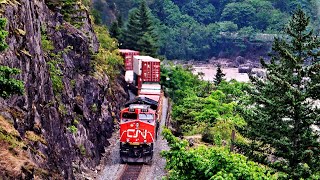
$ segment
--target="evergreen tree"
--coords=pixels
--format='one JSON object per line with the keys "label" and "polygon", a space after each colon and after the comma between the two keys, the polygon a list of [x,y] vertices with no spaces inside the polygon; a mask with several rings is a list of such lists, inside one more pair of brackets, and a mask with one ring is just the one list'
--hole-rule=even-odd
{"label": "evergreen tree", "polygon": [[129,18],[126,30],[123,33],[122,37],[123,47],[127,48],[141,51],[143,54],[152,55],[152,56],[156,55],[157,49],[158,49],[157,44],[157,40],[156,36],[154,32],[153,24],[152,20],[151,15],[145,1],[142,1],[140,5],[139,9],[133,9],[129,14]]}
{"label": "evergreen tree", "polygon": [[139,8],[139,21],[141,26],[141,30],[142,32],[140,33],[144,34],[148,32],[152,32],[153,30],[153,24],[151,19],[151,15],[149,11],[145,1],[142,1]]}
{"label": "evergreen tree", "polygon": [[110,29],[110,36],[113,38],[119,39],[119,37],[121,33],[121,31],[117,21],[116,21],[112,23]]}
{"label": "evergreen tree", "polygon": [[294,13],[285,30],[288,36],[287,39],[281,38],[276,38],[273,45],[273,52],[271,56],[271,61],[267,64],[262,58],[261,62],[263,67],[267,69],[267,78],[263,80],[251,77],[253,86],[250,92],[252,102],[246,108],[244,115],[248,125],[243,133],[252,140],[246,151],[244,147],[241,148],[253,159],[287,173],[291,179],[309,178],[313,174],[320,171],[320,150],[319,135],[312,126],[320,124],[320,108],[314,105],[315,100],[319,100],[320,72],[320,56],[319,52],[320,46],[320,40],[308,29],[309,19],[299,7]]}
{"label": "evergreen tree", "polygon": [[117,21],[119,28],[123,28],[123,20],[121,15],[118,15],[117,17]]}
{"label": "evergreen tree", "polygon": [[92,9],[91,12],[94,20],[94,24],[99,25],[103,24],[102,23],[102,18],[101,14],[98,10],[94,9]]}
{"label": "evergreen tree", "polygon": [[[20,72],[21,71],[15,68],[11,68],[7,66],[4,66],[0,65],[0,97],[6,98],[13,94],[17,94],[21,95],[23,92],[23,85],[22,81],[17,80],[12,78],[10,78],[10,76],[19,74]],[[6,20],[2,18],[0,18],[0,52],[4,51],[7,47],[7,43],[6,45],[5,39],[8,33],[5,30]]]}
{"label": "evergreen tree", "polygon": [[123,32],[123,39],[121,47],[127,48],[135,50],[140,50],[138,49],[138,45],[137,43],[142,35],[141,32],[141,28],[139,20],[139,13],[138,9],[134,9],[129,13],[129,17],[126,29]]}
{"label": "evergreen tree", "polygon": [[123,38],[122,34],[123,28],[123,22],[122,17],[120,14],[118,17],[117,15],[117,20],[112,23],[110,29],[110,35],[112,38],[116,38],[119,42],[122,42]]}
{"label": "evergreen tree", "polygon": [[223,79],[223,77],[226,75],[222,72],[221,67],[221,65],[219,64],[218,63],[217,70],[215,77],[214,82],[216,86],[220,84]]}
{"label": "evergreen tree", "polygon": [[141,52],[151,56],[156,56],[157,54],[157,48],[155,44],[156,44],[155,40],[154,39],[150,33],[149,32],[145,32],[147,33],[144,33],[140,40],[138,42],[139,49]]}

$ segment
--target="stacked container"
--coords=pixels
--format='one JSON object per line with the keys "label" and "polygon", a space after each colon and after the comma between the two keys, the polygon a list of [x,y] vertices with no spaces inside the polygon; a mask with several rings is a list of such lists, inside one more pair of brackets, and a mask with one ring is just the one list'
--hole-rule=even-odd
{"label": "stacked container", "polygon": [[134,74],[135,84],[139,90],[142,88],[142,84],[154,84],[159,85],[160,81],[160,60],[158,59],[153,58],[149,56],[134,56],[133,59],[133,70]]}
{"label": "stacked container", "polygon": [[125,75],[125,79],[128,83],[132,83],[134,79],[133,64],[133,56],[141,54],[138,52],[140,51],[136,51],[127,49],[121,49],[119,50],[121,55],[122,55],[124,59],[125,71],[126,69]]}

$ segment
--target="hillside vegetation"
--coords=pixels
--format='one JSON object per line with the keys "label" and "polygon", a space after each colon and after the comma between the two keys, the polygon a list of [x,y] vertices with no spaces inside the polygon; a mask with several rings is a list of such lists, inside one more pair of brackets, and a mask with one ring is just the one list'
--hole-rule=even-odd
{"label": "hillside vegetation", "polygon": [[[319,106],[314,105],[315,100],[319,100],[320,72],[320,40],[308,26],[310,19],[301,9],[297,9],[291,17],[288,24],[284,27],[285,38],[276,38],[273,43],[270,64],[263,59],[261,61],[262,65],[267,71],[267,76],[263,79],[250,75],[251,82],[247,84],[234,81],[227,82],[222,81],[213,85],[199,79],[199,76],[193,75],[189,68],[184,68],[177,66],[166,66],[162,68],[162,83],[172,100],[173,104],[172,112],[173,132],[180,135],[187,135],[202,134],[202,140],[213,147],[201,147],[189,140],[189,148],[187,141],[179,141],[168,132],[165,132],[165,136],[169,143],[171,149],[162,154],[167,160],[167,167],[170,171],[168,179],[194,179],[198,177],[204,179],[320,179],[320,152],[319,131],[312,127],[320,125],[320,115]],[[235,151],[241,155],[229,152],[228,146],[232,150],[235,144]],[[243,155],[249,159],[263,165],[262,167],[247,160]],[[215,82],[221,78],[217,74]],[[235,134],[235,140],[231,137]]]}
{"label": "hillside vegetation", "polygon": [[[291,13],[297,6],[301,6],[311,18],[312,27],[319,28],[319,21],[316,20],[319,12],[319,3],[315,0],[224,0],[219,1],[215,0],[147,0],[151,13],[153,17],[154,31],[158,36],[157,45],[159,49],[158,53],[169,59],[193,59],[204,60],[213,56],[218,57],[231,57],[240,55],[250,57],[266,56],[271,47],[274,35],[279,33],[287,22]],[[111,27],[115,25],[111,22],[118,23],[119,30],[125,34],[119,37],[119,41],[125,49],[126,36],[127,22],[130,14],[134,13],[134,8],[139,7],[140,0],[129,0],[124,2],[120,0],[96,0],[94,4],[96,15],[102,19],[101,23],[107,24]]]}

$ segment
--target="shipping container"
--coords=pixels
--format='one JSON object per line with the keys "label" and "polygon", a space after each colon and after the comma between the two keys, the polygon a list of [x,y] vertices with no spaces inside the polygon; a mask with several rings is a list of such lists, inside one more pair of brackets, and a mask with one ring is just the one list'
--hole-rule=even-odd
{"label": "shipping container", "polygon": [[160,82],[160,60],[158,59],[153,58],[149,56],[134,56],[134,59],[133,64],[134,62],[133,68],[135,73],[139,76],[141,76],[141,81],[144,82]]}
{"label": "shipping container", "polygon": [[125,74],[125,81],[129,83],[133,83],[134,77],[134,73],[131,69],[131,71],[126,71]]}
{"label": "shipping container", "polygon": [[133,69],[134,73],[135,73],[139,76],[141,76],[142,72],[142,61],[149,61],[147,60],[151,61],[155,59],[149,56],[133,56]]}
{"label": "shipping container", "polygon": [[142,83],[142,81],[141,76],[137,75],[134,71],[134,78],[133,82],[134,86],[138,89],[141,89]]}
{"label": "shipping container", "polygon": [[153,100],[158,102],[160,100],[160,96],[158,95],[140,95],[137,97],[146,97]]}
{"label": "shipping container", "polygon": [[161,93],[161,85],[158,83],[142,83],[141,87],[138,92],[139,95],[160,95]]}
{"label": "shipping container", "polygon": [[133,56],[139,55],[140,54],[139,51],[137,51],[126,49],[121,49],[119,50],[121,55],[123,56],[124,60],[125,70],[128,70],[126,71],[131,70],[132,72],[133,68]]}
{"label": "shipping container", "polygon": [[152,60],[148,60],[144,61],[143,59],[142,64],[142,72],[141,77],[143,82],[160,82],[160,60],[158,59],[154,59]]}

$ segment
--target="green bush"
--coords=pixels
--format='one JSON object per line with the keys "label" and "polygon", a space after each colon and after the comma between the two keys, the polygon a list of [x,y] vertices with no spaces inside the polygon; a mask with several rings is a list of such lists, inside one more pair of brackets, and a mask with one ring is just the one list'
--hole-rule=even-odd
{"label": "green bush", "polygon": [[68,127],[68,129],[71,133],[75,134],[78,130],[76,126],[72,125]]}
{"label": "green bush", "polygon": [[83,24],[82,20],[85,18],[79,14],[89,5],[89,4],[88,0],[45,0],[46,3],[50,9],[54,10],[59,9],[56,7],[60,7],[60,12],[63,16],[63,19],[71,24],[77,28],[80,28]]}
{"label": "green bush", "polygon": [[[62,60],[61,58],[62,52],[56,53],[54,51],[55,48],[53,43],[50,39],[47,34],[46,28],[42,26],[41,31],[41,42],[43,51],[50,61],[47,62],[50,75],[52,83],[53,90],[55,95],[57,95],[61,93],[64,88],[63,81],[62,82],[63,73],[60,68],[61,64],[62,64]],[[66,48],[67,50],[70,48]]]}
{"label": "green bush", "polygon": [[[0,65],[0,97],[7,98],[12,95],[15,94],[22,95],[24,91],[24,85],[22,81],[11,78],[11,77],[20,73],[21,71],[18,69]],[[5,39],[8,33],[5,29],[6,23],[6,19],[2,18],[0,18],[0,52],[4,51],[7,47],[7,43],[6,45]]]}
{"label": "green bush", "polygon": [[119,55],[117,50],[118,48],[117,46],[118,44],[116,40],[110,37],[106,28],[101,26],[95,26],[94,28],[98,38],[100,45],[100,47],[98,53],[94,54],[93,53],[91,64],[95,72],[96,77],[97,76],[103,76],[101,75],[106,74],[108,75],[111,80],[115,79],[120,73],[120,68],[123,64],[123,60],[121,56]]}
{"label": "green bush", "polygon": [[84,146],[85,145],[80,145],[79,148],[81,155],[84,155],[82,156],[86,155],[86,150]]}
{"label": "green bush", "polygon": [[244,156],[240,154],[235,154],[230,152],[226,149],[217,147],[213,147],[199,146],[195,148],[188,148],[188,143],[186,140],[182,141],[172,135],[169,129],[164,129],[163,134],[170,147],[170,150],[161,152],[161,155],[166,158],[167,162],[166,167],[169,173],[167,179],[200,179],[202,180],[217,179],[276,179],[284,173],[275,173],[270,169],[252,161],[250,161]]}
{"label": "green bush", "polygon": [[203,141],[207,143],[214,143],[214,133],[211,129],[211,128],[207,126],[207,128],[203,131],[202,136],[202,141]]}
{"label": "green bush", "polygon": [[43,51],[48,55],[54,50],[54,46],[53,43],[48,37],[46,33],[46,30],[44,29],[42,29],[41,36],[41,43]]}
{"label": "green bush", "polygon": [[61,70],[59,66],[60,64],[58,60],[50,60],[52,61],[47,62],[49,66],[49,70],[52,83],[53,90],[55,94],[56,95],[61,94],[64,88],[63,79],[62,81],[63,76],[63,72]]}
{"label": "green bush", "polygon": [[[245,97],[246,95],[243,90],[249,85],[235,81],[225,82],[227,81],[222,81],[218,86],[214,87],[210,82],[204,81],[199,79],[199,75],[194,75],[191,71],[190,67],[184,68],[180,66],[170,66],[162,66],[161,71],[161,83],[165,88],[166,92],[173,100],[172,116],[173,121],[177,123],[179,129],[185,134],[192,135],[192,133],[200,133],[206,136],[208,135],[208,141],[213,143],[214,139],[210,140],[210,133],[204,131],[203,124],[209,127],[218,126],[217,123],[226,122],[221,124],[229,127],[234,130],[238,126],[243,126],[245,123],[244,119],[239,116],[237,112],[238,105],[236,102]],[[226,136],[220,133],[222,140],[230,139],[230,137],[226,138]],[[223,133],[222,129],[217,132]],[[215,137],[218,138],[218,133]]]}

